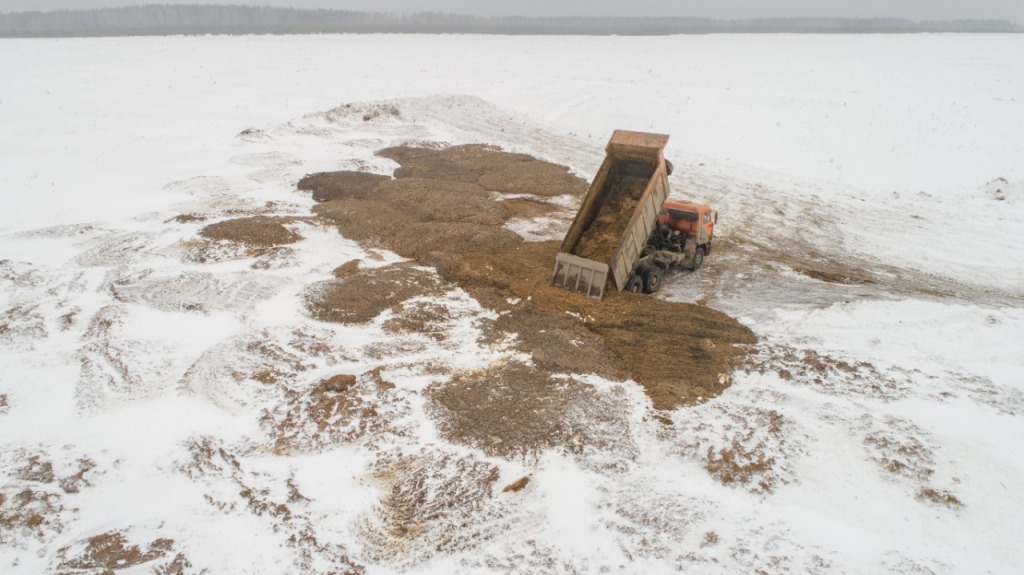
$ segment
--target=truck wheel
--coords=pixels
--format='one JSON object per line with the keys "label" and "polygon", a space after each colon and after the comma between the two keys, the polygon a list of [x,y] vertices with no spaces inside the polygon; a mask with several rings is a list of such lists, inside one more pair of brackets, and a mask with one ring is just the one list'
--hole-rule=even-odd
{"label": "truck wheel", "polygon": [[665,161],[666,171],[666,175],[670,175],[673,173],[674,169],[672,162],[666,159]]}
{"label": "truck wheel", "polygon": [[693,262],[692,266],[692,270],[696,271],[698,269],[702,266],[704,258],[704,248],[698,248],[695,253]]}
{"label": "truck wheel", "polygon": [[643,276],[644,286],[644,291],[649,294],[657,292],[660,287],[661,271],[658,267],[651,267],[645,271]]}
{"label": "truck wheel", "polygon": [[636,275],[632,275],[628,281],[625,287],[625,291],[632,293],[639,293],[642,291],[643,283],[641,278]]}

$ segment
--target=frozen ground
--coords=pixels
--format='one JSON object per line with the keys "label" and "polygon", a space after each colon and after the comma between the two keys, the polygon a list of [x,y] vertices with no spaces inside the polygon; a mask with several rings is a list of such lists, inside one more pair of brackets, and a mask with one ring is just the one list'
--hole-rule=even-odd
{"label": "frozen ground", "polygon": [[[718,36],[659,38],[532,38],[373,36],[25,40],[0,42],[0,191],[0,535],[0,565],[5,573],[120,573],[670,573],[1016,573],[1024,570],[1018,535],[1024,527],[1024,418],[1024,250],[1024,80],[1020,36]],[[452,285],[399,309],[436,305],[445,311],[432,334],[393,331],[394,310],[363,324],[324,324],[307,316],[300,295],[350,259],[381,269],[399,258],[362,247],[307,218],[313,201],[294,186],[306,173],[344,169],[388,174],[396,166],[373,151],[408,142],[489,143],[565,165],[589,179],[613,127],[670,133],[674,193],[712,202],[722,214],[720,246],[700,272],[672,276],[660,298],[707,303],[744,321],[761,340],[732,376],[732,386],[714,401],[658,415],[637,384],[566,373],[607,408],[573,420],[614,437],[610,449],[549,450],[534,458],[501,459],[440,438],[425,390],[455,377],[531,360],[506,345],[479,343],[494,314]],[[208,223],[243,215],[296,216],[290,227],[304,239],[283,249],[257,253],[229,248],[211,251],[196,235]],[[520,222],[516,229],[536,240],[560,234],[559,222]],[[357,376],[338,401],[326,402],[325,382],[339,373]],[[335,415],[326,427],[311,415],[326,409]]]}

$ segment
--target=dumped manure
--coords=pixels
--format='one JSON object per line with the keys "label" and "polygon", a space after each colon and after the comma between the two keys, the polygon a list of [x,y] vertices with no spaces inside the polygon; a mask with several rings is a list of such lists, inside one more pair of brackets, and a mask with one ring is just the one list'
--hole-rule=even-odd
{"label": "dumped manure", "polygon": [[200,235],[208,239],[218,241],[228,241],[256,248],[266,248],[295,243],[302,239],[300,235],[288,229],[284,224],[291,223],[294,219],[259,216],[254,216],[223,221],[207,226],[200,231]]}
{"label": "dumped manure", "polygon": [[[514,343],[548,373],[594,373],[611,378],[631,377],[645,388],[657,409],[669,409],[715,397],[729,386],[733,362],[756,339],[750,330],[725,314],[700,305],[667,302],[653,297],[611,292],[600,302],[550,285],[549,278],[558,242],[527,242],[504,226],[510,219],[528,214],[533,217],[561,211],[543,200],[559,193],[581,198],[589,186],[562,167],[481,144],[440,148],[402,146],[383,150],[378,153],[399,163],[394,180],[383,180],[373,191],[321,203],[313,209],[322,219],[335,224],[344,236],[369,246],[385,248],[425,265],[435,266],[443,278],[456,284],[502,315],[491,331],[494,342],[514,332]],[[362,273],[316,287],[311,298],[313,316],[329,321],[360,321],[399,302],[401,294],[365,309],[349,294],[379,290],[377,273],[358,281]],[[637,174],[609,193],[614,196],[600,217],[612,220],[611,228],[624,228],[646,180]],[[315,195],[334,181],[327,173],[305,180]]]}
{"label": "dumped manure", "polygon": [[349,198],[362,197],[371,192],[380,184],[391,179],[385,176],[363,172],[344,171],[311,174],[303,177],[296,186],[298,190],[311,191],[314,201],[321,202]]}

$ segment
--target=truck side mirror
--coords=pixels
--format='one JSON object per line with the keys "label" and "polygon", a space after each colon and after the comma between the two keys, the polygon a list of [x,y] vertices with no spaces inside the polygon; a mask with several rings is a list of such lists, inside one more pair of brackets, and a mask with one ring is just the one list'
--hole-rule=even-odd
{"label": "truck side mirror", "polygon": [[714,223],[718,224],[718,215],[717,211],[714,211],[713,214]]}

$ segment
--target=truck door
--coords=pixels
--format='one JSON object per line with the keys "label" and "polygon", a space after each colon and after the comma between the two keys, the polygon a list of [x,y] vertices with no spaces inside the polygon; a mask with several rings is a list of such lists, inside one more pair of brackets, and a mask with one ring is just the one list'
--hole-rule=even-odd
{"label": "truck door", "polygon": [[693,223],[697,229],[696,230],[696,237],[697,245],[700,246],[707,244],[710,239],[711,229],[709,225],[711,222],[711,216],[709,211],[701,211],[699,221]]}
{"label": "truck door", "polygon": [[709,241],[713,237],[714,233],[714,227],[717,214],[713,213],[714,212],[710,210],[703,213],[702,218],[702,226],[705,230]]}

